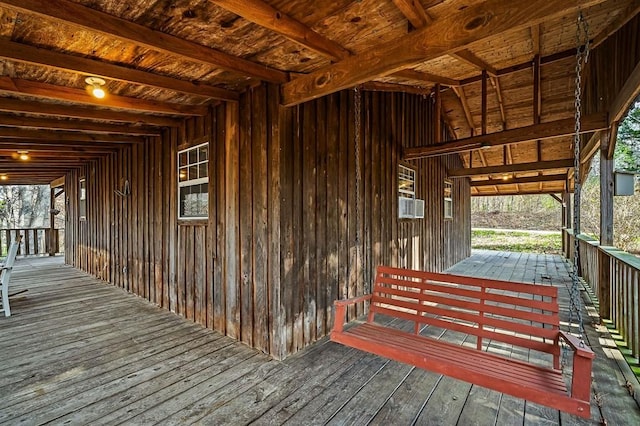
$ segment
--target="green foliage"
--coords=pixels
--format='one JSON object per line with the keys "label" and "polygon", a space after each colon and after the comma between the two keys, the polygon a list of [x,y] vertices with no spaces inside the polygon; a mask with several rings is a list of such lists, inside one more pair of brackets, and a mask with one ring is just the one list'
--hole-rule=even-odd
{"label": "green foliage", "polygon": [[640,102],[637,102],[619,126],[616,142],[616,149],[614,155],[616,169],[621,170],[640,172]]}
{"label": "green foliage", "polygon": [[503,251],[546,253],[560,254],[562,246],[561,232],[543,233],[520,231],[504,231],[480,229],[472,229],[472,247],[475,249],[483,249]]}

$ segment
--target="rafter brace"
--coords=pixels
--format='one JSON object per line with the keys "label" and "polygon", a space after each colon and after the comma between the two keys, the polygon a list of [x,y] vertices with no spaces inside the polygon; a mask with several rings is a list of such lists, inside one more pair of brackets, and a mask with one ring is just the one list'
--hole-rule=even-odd
{"label": "rafter brace", "polygon": [[[575,130],[575,119],[564,119],[504,131],[485,135],[481,135],[444,143],[419,147],[406,148],[403,159],[408,160],[443,155],[458,152],[504,145],[572,135]],[[581,133],[587,133],[608,128],[607,114],[592,114],[582,118]]]}
{"label": "rafter brace", "polygon": [[503,174],[523,172],[538,171],[561,169],[573,169],[573,159],[566,159],[562,160],[545,161],[530,163],[523,163],[508,165],[493,166],[474,168],[462,168],[449,170],[448,176],[454,178],[465,177],[482,176],[496,174]]}

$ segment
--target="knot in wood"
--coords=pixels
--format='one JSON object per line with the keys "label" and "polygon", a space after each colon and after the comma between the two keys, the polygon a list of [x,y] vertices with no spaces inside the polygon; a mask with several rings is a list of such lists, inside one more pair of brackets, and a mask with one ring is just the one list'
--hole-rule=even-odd
{"label": "knot in wood", "polygon": [[466,23],[464,27],[466,31],[472,31],[482,27],[486,26],[493,16],[490,12],[486,12],[481,15],[473,18]]}

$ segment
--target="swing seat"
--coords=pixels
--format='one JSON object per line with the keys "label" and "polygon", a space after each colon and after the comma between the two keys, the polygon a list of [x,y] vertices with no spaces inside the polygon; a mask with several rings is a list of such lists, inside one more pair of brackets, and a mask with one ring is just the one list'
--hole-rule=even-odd
{"label": "swing seat", "polygon": [[[590,418],[591,367],[594,353],[577,338],[559,330],[559,310],[556,287],[483,279],[378,266],[373,294],[352,299],[335,301],[335,320],[330,339],[338,343],[494,390],[586,418]],[[369,300],[369,314],[366,322],[344,327],[347,306]],[[573,350],[571,386],[567,389],[560,365],[561,339]],[[386,316],[385,325],[373,321],[378,314]],[[465,333],[476,341],[462,340]]]}

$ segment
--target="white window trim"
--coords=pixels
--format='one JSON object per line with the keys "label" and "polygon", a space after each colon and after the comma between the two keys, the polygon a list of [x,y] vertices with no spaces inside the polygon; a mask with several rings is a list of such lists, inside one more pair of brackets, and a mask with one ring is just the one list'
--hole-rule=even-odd
{"label": "white window trim", "polygon": [[[453,182],[449,180],[445,180],[444,183],[445,189],[447,185],[449,185],[451,189],[451,196],[449,197],[443,196],[443,215],[444,219],[449,219],[447,220],[453,219]],[[447,210],[446,206],[448,202],[450,205],[450,215],[447,215]]]}
{"label": "white window trim", "polygon": [[[180,160],[180,154],[194,150],[197,150],[205,145],[209,149],[209,141],[180,150],[177,153],[177,174],[176,178],[178,182],[177,206],[178,208],[178,220],[183,221],[209,219],[208,211],[206,215],[198,216],[181,216],[180,195],[180,188],[205,184],[209,184],[209,177],[193,179],[184,181],[180,181],[180,169],[185,167],[181,167],[179,162]],[[208,168],[210,158],[210,154],[208,151],[207,160],[205,161],[199,161],[195,163],[187,165],[186,168],[206,163]]]}

